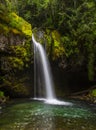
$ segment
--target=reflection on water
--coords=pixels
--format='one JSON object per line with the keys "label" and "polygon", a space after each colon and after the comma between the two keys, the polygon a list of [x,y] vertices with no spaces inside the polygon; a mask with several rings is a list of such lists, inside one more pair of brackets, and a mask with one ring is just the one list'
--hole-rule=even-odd
{"label": "reflection on water", "polygon": [[27,101],[23,102],[18,102],[7,107],[6,107],[0,115],[0,130],[95,130],[96,128],[96,107],[94,106],[84,104],[86,103],[76,101],[72,101],[73,103],[73,105],[72,106],[58,105],[54,105],[44,104],[43,102],[39,101]]}

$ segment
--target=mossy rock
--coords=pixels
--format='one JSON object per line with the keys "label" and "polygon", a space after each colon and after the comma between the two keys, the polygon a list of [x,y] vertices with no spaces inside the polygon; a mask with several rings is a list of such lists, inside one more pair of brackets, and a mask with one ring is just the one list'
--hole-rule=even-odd
{"label": "mossy rock", "polygon": [[[25,97],[30,95],[30,86],[32,85],[25,85],[30,82],[26,78],[24,81],[20,81],[25,73],[26,70],[30,68],[31,60],[32,62],[31,55],[32,52],[30,51],[31,43],[32,30],[31,25],[22,18],[15,14],[16,13],[11,13],[7,12],[6,15],[4,11],[4,13],[0,13],[0,39],[1,49],[0,47],[1,55],[0,59],[1,61],[1,70],[3,74],[3,77],[1,74],[0,76],[2,83],[0,86],[1,89],[1,85],[4,91],[5,95],[16,97],[21,97],[19,96]],[[0,92],[0,96],[3,96],[3,94],[4,93]],[[27,78],[29,78],[29,72],[27,75]],[[25,74],[24,78],[26,76]],[[6,63],[6,67],[5,65]]]}
{"label": "mossy rock", "polygon": [[8,26],[4,25],[6,24],[1,24],[0,22],[0,33],[9,33],[9,29]]}
{"label": "mossy rock", "polygon": [[12,89],[12,91],[16,97],[17,94],[17,96],[21,96],[25,97],[29,95],[30,95],[30,90],[29,92],[28,88],[27,88],[21,83],[19,83],[15,85],[14,86]]}
{"label": "mossy rock", "polygon": [[9,21],[10,19],[9,24],[9,25],[13,27],[14,28],[15,28],[20,31],[27,36],[32,36],[32,31],[31,24],[30,24],[27,22],[25,20],[14,13],[10,13],[9,16]]}
{"label": "mossy rock", "polygon": [[0,14],[0,20],[2,21],[0,25],[0,29],[1,27],[0,31],[1,30],[3,30],[7,32],[8,31],[9,33],[10,29],[13,33],[17,34],[21,34],[20,33],[23,35],[31,37],[32,35],[32,29],[31,24],[30,24],[22,18],[17,15],[16,13],[12,12],[13,13],[9,13],[5,15],[4,13],[4,15]]}
{"label": "mossy rock", "polygon": [[[59,32],[56,30],[52,30],[52,31],[47,29],[46,32],[45,36],[47,40],[49,48],[48,46],[49,50],[48,48],[49,53],[50,51],[51,48],[53,52],[52,53],[52,59],[54,60],[60,58],[62,55],[63,53],[64,55],[65,51],[61,41],[61,37]],[[50,55],[51,54],[49,54],[49,55]]]}
{"label": "mossy rock", "polygon": [[17,97],[29,97],[31,95],[31,91],[32,87],[29,82],[29,85],[28,83],[29,79],[28,78],[30,77],[26,76],[25,78],[25,74],[23,78],[23,74],[21,77],[21,74],[18,78],[18,75],[16,78],[14,74],[12,78],[11,76],[7,78],[6,77],[2,80],[5,82],[3,84],[3,88],[7,96],[16,98]]}

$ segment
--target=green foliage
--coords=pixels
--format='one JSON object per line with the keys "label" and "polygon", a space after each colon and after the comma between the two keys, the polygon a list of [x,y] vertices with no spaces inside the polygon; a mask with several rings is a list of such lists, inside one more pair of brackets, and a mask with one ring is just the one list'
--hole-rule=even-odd
{"label": "green foliage", "polygon": [[[58,30],[60,33],[60,41],[57,40],[56,37],[58,38],[58,36],[55,37],[53,32],[52,30],[52,35],[50,32],[46,31],[48,35],[49,36],[46,36],[49,47],[48,52],[50,53],[51,51],[51,56],[56,57],[54,58],[59,57],[63,55],[66,55],[67,58],[72,60],[72,65],[74,62],[74,65],[77,64],[81,65],[86,64],[86,66],[85,66],[88,70],[88,76],[90,80],[94,80],[94,70],[96,62],[95,60],[96,58],[96,44],[95,46],[96,36],[96,2],[93,0],[85,0],[87,1],[80,0],[76,1],[76,0],[69,1],[65,0],[52,0],[54,1],[48,0],[32,0],[34,1],[28,0],[30,1],[25,0],[24,7],[23,5],[21,10],[21,6],[23,2],[24,1],[19,0],[19,5],[18,5],[20,13],[20,15],[29,21],[36,27],[45,28],[43,29],[49,28],[53,30]],[[61,47],[61,44],[58,43],[62,43],[63,46]],[[94,48],[95,48],[95,49],[91,49]]]}
{"label": "green foliage", "polygon": [[[27,20],[31,23],[33,24],[31,25],[38,27],[43,26],[41,27],[52,25],[54,17],[54,13],[52,12],[55,12],[51,10],[53,10],[55,6],[55,1],[57,0],[52,1],[52,2],[49,0],[23,0],[25,1],[18,0],[18,5],[19,15],[26,19]],[[23,7],[22,5],[23,3]]]}
{"label": "green foliage", "polygon": [[6,13],[7,14],[9,12],[13,12],[11,11],[17,12],[17,4],[16,0],[0,0],[0,13]]}
{"label": "green foliage", "polygon": [[11,68],[16,69],[22,70],[24,67],[28,67],[29,65],[28,66],[29,63],[31,54],[30,49],[30,44],[28,44],[30,43],[26,44],[23,46],[24,45],[11,46],[11,50],[12,50],[15,56],[16,57],[13,56],[9,57],[8,60],[10,63]]}
{"label": "green foliage", "polygon": [[9,16],[9,25],[12,27],[17,29],[26,35],[31,36],[32,36],[32,32],[31,25],[23,19],[14,13],[10,13]]}
{"label": "green foliage", "polygon": [[96,97],[96,89],[93,89],[91,93],[92,96]]}
{"label": "green foliage", "polygon": [[22,59],[14,57],[9,57],[8,59],[10,63],[10,66],[13,68],[19,69],[23,69],[24,64],[22,60]]}
{"label": "green foliage", "polygon": [[18,94],[23,95],[28,95],[29,93],[27,88],[26,90],[26,87],[22,84],[24,83],[16,83],[16,86],[15,84],[13,88],[12,88],[14,93],[18,93],[16,94],[20,95]]}
{"label": "green foliage", "polygon": [[0,33],[8,34],[9,30],[11,30],[5,25],[0,23]]}
{"label": "green foliage", "polygon": [[51,34],[52,36],[53,41],[52,39],[53,44],[52,42],[53,46],[54,44],[53,48],[54,56],[53,54],[53,59],[60,58],[58,57],[62,56],[63,52],[64,54],[64,49],[62,45],[61,44],[60,34],[55,30],[51,32],[53,33]]}
{"label": "green foliage", "polygon": [[88,54],[88,75],[90,80],[93,80],[94,78],[94,71],[95,73],[94,67],[95,55],[94,51],[94,47],[92,43],[91,42],[87,45],[89,45],[88,52],[89,56]]}
{"label": "green foliage", "polygon": [[4,92],[0,91],[0,98],[4,97]]}
{"label": "green foliage", "polygon": [[[21,35],[26,35],[24,36],[31,37],[32,35],[32,31],[31,24],[30,24],[27,22],[22,18],[17,15],[15,15],[17,14],[13,12],[11,13],[7,13],[7,16],[4,12],[4,14],[0,14],[0,19],[3,24],[2,25],[6,24],[5,25],[4,27],[5,27],[9,28],[7,30],[11,31],[10,30],[10,28],[12,32],[13,30],[13,33],[19,34],[19,36],[21,31]],[[4,29],[6,28],[2,28]]]}
{"label": "green foliage", "polygon": [[61,57],[65,50],[64,49],[61,42],[61,37],[58,31],[55,30],[51,31],[47,29],[46,30],[45,38],[48,44],[47,43],[47,47],[48,53],[49,55],[52,60],[55,60]]}
{"label": "green foliage", "polygon": [[[31,25],[22,18],[17,15],[14,11],[16,12],[14,7],[13,6],[15,0],[3,0],[5,1],[0,1],[0,39],[1,45],[2,47],[4,43],[4,47],[0,48],[0,83],[0,88],[5,89],[5,90],[7,93],[8,94],[15,97],[18,95],[23,95],[28,96],[29,92],[27,87],[29,87],[29,83],[28,86],[26,82],[30,78],[26,76],[28,74],[24,75],[27,72],[24,72],[30,68],[31,60],[31,42],[32,30]],[[3,95],[0,90],[0,97]],[[25,77],[27,78],[22,81],[20,79],[26,78]]]}
{"label": "green foliage", "polygon": [[28,96],[30,92],[28,90],[27,86],[25,86],[26,82],[25,84],[26,78],[22,76],[22,78],[21,76],[19,80],[18,75],[16,78],[14,74],[12,78],[11,75],[12,77],[12,72],[10,76],[9,74],[9,77],[6,77],[2,80],[4,80],[4,85],[8,87],[6,88],[8,92],[9,90],[9,94],[10,92],[12,97],[24,96]]}

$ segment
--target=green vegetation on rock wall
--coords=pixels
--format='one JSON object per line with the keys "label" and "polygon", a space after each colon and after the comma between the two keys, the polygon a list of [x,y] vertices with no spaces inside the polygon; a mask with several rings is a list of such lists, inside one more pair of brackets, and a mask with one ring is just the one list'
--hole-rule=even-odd
{"label": "green vegetation on rock wall", "polygon": [[[31,25],[22,18],[17,15],[16,13],[8,11],[5,5],[5,4],[2,3],[3,6],[2,7],[0,3],[0,90],[4,91],[6,95],[7,94],[8,94],[14,97],[23,96],[28,96],[30,93],[30,83],[28,86],[29,79],[30,77],[27,71],[30,67],[31,63],[31,54],[32,56],[31,47],[31,42],[32,30]],[[5,8],[7,11],[4,11]],[[26,72],[26,76],[25,74]]]}

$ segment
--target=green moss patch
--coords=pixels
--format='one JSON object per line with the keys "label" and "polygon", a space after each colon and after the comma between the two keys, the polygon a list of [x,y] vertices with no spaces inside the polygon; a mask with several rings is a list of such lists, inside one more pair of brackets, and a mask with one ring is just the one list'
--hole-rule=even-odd
{"label": "green moss patch", "polygon": [[28,36],[32,36],[31,24],[30,24],[27,22],[25,20],[14,13],[10,13],[9,15],[9,19],[10,19],[9,25],[17,29],[23,33],[24,34]]}
{"label": "green moss patch", "polygon": [[20,17],[16,14],[13,12],[11,13],[6,14],[8,15],[1,15],[0,13],[0,19],[2,22],[0,25],[0,30],[4,29],[2,30],[7,31],[11,30],[13,33],[17,34],[20,33],[20,32],[26,36],[32,36],[32,31],[31,24],[30,24],[24,20],[24,19]]}
{"label": "green moss patch", "polygon": [[0,91],[0,98],[4,97],[4,92]]}
{"label": "green moss patch", "polygon": [[96,97],[96,89],[94,89],[91,91],[91,95],[95,97]]}

